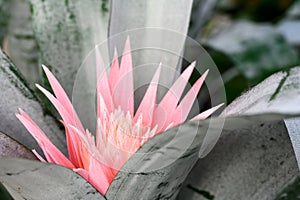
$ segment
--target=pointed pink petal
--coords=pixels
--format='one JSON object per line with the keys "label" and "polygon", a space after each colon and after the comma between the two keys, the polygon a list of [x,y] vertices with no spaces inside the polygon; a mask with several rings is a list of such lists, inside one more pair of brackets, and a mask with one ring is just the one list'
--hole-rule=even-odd
{"label": "pointed pink petal", "polygon": [[152,124],[152,128],[156,125],[158,125],[157,131],[160,132],[164,126],[168,126],[167,122],[168,123],[169,123],[175,110],[186,85],[193,71],[196,64],[196,62],[194,62],[190,64],[190,65],[181,75],[175,82],[172,86],[168,91],[159,104],[159,105],[156,110],[155,108],[154,115]]}
{"label": "pointed pink petal", "polygon": [[223,103],[221,104],[220,104],[209,109],[203,112],[191,119],[191,121],[200,120],[206,119],[208,117],[221,107],[225,104]]}
{"label": "pointed pink petal", "polygon": [[113,61],[111,66],[110,71],[108,78],[108,82],[110,87],[111,94],[115,89],[116,85],[118,81],[119,73],[120,73],[118,57],[117,51],[115,48],[114,52],[114,56]]}
{"label": "pointed pink petal", "polygon": [[98,103],[97,101],[98,109],[98,118],[96,119],[105,120],[109,117],[109,113],[110,113],[108,110],[103,97],[99,92],[98,97]]}
{"label": "pointed pink petal", "polygon": [[181,123],[185,121],[190,111],[202,85],[203,85],[205,79],[208,73],[208,69],[196,82],[192,87],[187,93],[180,103],[178,107],[176,109],[171,120],[176,125]]}
{"label": "pointed pink petal", "polygon": [[72,104],[64,90],[57,80],[47,67],[44,65],[42,65],[50,84],[57,99],[60,103],[60,104],[64,106],[65,109],[74,120],[76,122],[77,126],[81,127],[82,130],[83,128],[83,127],[74,109]]}
{"label": "pointed pink petal", "polygon": [[104,195],[117,172],[107,167],[99,161],[97,160],[93,157],[91,157],[91,161],[89,169],[89,181],[100,193]]}
{"label": "pointed pink petal", "polygon": [[71,130],[64,124],[66,133],[66,138],[67,142],[68,152],[71,162],[77,167],[84,167],[84,162],[82,159],[81,147],[81,143],[79,137]]}
{"label": "pointed pink petal", "polygon": [[156,107],[156,100],[157,88],[160,74],[161,70],[161,64],[160,64],[146,92],[142,101],[141,102],[137,111],[135,114],[134,118],[134,122],[136,122],[141,114],[142,114],[142,122],[143,126],[150,126],[152,121],[153,115],[153,110],[155,105]]}
{"label": "pointed pink petal", "polygon": [[73,107],[67,95],[64,91],[64,90],[57,80],[47,67],[44,65],[42,65],[42,66],[47,77],[55,95],[58,100],[59,101],[60,101],[62,105],[65,105],[66,109],[69,113],[72,113],[73,111]]}
{"label": "pointed pink petal", "polygon": [[70,114],[60,102],[48,91],[42,87],[40,85],[36,84],[36,87],[47,97],[57,110],[63,119],[63,121],[67,121],[68,123],[73,122],[72,117],[71,118]]}
{"label": "pointed pink petal", "polygon": [[119,80],[115,87],[115,89],[112,95],[113,95],[113,99],[116,107],[116,109],[119,105],[124,112],[129,111],[129,112],[133,118],[134,108],[134,98],[133,81],[132,60],[130,43],[128,38],[125,45],[120,66],[120,71],[118,79]]}
{"label": "pointed pink petal", "polygon": [[[72,162],[77,167],[82,167],[83,163],[82,163],[80,150],[81,146],[79,143],[80,143],[80,139],[76,133],[72,130],[68,129],[67,125],[66,128],[66,135],[68,150],[69,155]],[[74,122],[72,116],[68,113],[63,105],[49,92],[39,85],[37,83],[36,86],[50,101],[55,107],[63,119],[65,125],[67,124],[71,124],[79,129],[82,128],[77,126],[78,124]],[[84,131],[81,130],[83,133]]]}
{"label": "pointed pink petal", "polygon": [[43,151],[48,161],[57,164],[59,164],[71,169],[74,168],[74,165],[56,148],[44,133],[30,118],[25,112],[21,112],[23,113],[15,115],[17,116],[17,117],[23,124],[31,134],[36,140]]}

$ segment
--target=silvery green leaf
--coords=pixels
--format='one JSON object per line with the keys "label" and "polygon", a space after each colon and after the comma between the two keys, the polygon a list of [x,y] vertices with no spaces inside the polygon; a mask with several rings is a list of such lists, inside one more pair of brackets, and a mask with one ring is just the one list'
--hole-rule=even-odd
{"label": "silvery green leaf", "polygon": [[81,199],[104,200],[105,198],[98,193],[87,181],[74,172],[61,166],[35,161],[13,158],[0,158],[0,181],[15,200],[23,200],[27,199],[34,200],[39,200],[43,199],[45,200],[62,199],[66,200]]}
{"label": "silvery green leaf", "polygon": [[52,71],[62,84],[68,94],[71,95],[73,85],[76,73],[81,64],[90,51],[94,48],[96,44],[103,42],[107,38],[108,21],[109,13],[107,9],[109,8],[109,1],[99,1],[95,0],[79,1],[52,1],[30,0],[31,4],[32,17],[34,34],[40,50],[40,61],[52,69]]}
{"label": "silvery green leaf", "polygon": [[48,136],[51,141],[60,149],[65,153],[67,149],[65,142],[65,137],[62,130],[58,126],[58,122],[54,120],[54,118],[44,113],[41,105],[32,91],[31,91],[18,70],[12,63],[6,55],[0,50],[0,92],[1,96],[0,101],[0,131],[4,132],[17,141],[24,145],[30,149],[40,149],[36,142],[30,134],[16,117],[14,114],[18,112],[18,108],[24,109],[32,118],[45,132]]}
{"label": "silvery green leaf", "polygon": [[41,75],[40,68],[38,64],[38,48],[33,34],[31,16],[30,11],[29,0],[10,0],[10,17],[8,21],[7,49],[6,53],[7,52],[11,59],[19,69],[30,85],[32,89],[35,83],[39,82],[41,79]]}
{"label": "silvery green leaf", "polygon": [[0,132],[0,157],[18,157],[30,159],[36,159],[36,158],[30,150],[10,137],[4,133]]}
{"label": "silvery green leaf", "polygon": [[178,198],[183,200],[188,199],[188,200],[205,199],[202,194],[209,194],[214,200],[237,199],[247,199],[251,200],[262,199],[274,199],[284,186],[294,179],[299,173],[294,153],[287,131],[283,122],[269,122],[265,123],[266,116],[261,116],[261,118],[255,117],[261,123],[248,127],[244,127],[230,131],[224,130],[220,139],[210,154],[204,158],[199,160],[189,175]]}
{"label": "silvery green leaf", "polygon": [[[270,77],[238,98],[225,109],[221,116],[226,118],[221,137],[211,153],[203,159],[200,159],[186,181],[185,186],[178,198],[185,199],[195,199],[199,198],[204,194],[208,194],[215,197],[214,199],[270,199],[275,198],[285,185],[292,181],[299,173],[294,151],[290,140],[289,133],[282,119],[299,116],[300,112],[300,89],[299,85],[300,67],[296,67],[286,71],[275,74]],[[212,149],[216,136],[207,134],[202,147],[206,145],[211,147],[203,151],[205,156]]]}
{"label": "silvery green leaf", "polygon": [[[296,67],[286,71],[277,73],[268,78],[238,98],[234,101],[225,109],[221,115],[223,117],[247,115],[245,116],[266,115],[263,119],[267,121],[274,120],[279,120],[288,117],[298,116],[300,112],[300,106],[298,102],[300,101],[299,79],[300,75],[300,67]],[[204,157],[210,151],[216,142],[219,135],[208,134],[204,140],[204,143],[200,152]],[[239,123],[235,123],[234,127],[238,128]]]}
{"label": "silvery green leaf", "polygon": [[[193,0],[177,1],[160,0],[146,1],[141,1],[129,0],[125,1],[121,0],[113,0],[111,14],[109,30],[111,52],[116,46],[120,53],[121,52],[127,36],[130,36],[131,46],[139,51],[133,52],[133,59],[135,67],[145,66],[141,72],[137,71],[135,78],[135,84],[140,85],[145,82],[149,82],[160,62],[167,67],[163,68],[161,76],[165,77],[163,85],[166,87],[170,86],[176,74],[176,70],[181,66],[181,60],[184,49],[184,44],[186,37],[190,19]],[[157,65],[153,67],[153,62]],[[171,70],[166,70],[168,66]],[[150,62],[152,65],[150,68],[149,64]],[[117,35],[117,39],[113,37]]]}

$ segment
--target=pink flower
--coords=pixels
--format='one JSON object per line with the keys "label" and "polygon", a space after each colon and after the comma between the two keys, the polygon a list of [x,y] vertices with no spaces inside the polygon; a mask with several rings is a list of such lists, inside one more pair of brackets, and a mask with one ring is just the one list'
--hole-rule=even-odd
{"label": "pink flower", "polygon": [[[44,133],[26,113],[20,109],[20,114],[17,114],[18,119],[21,121],[38,143],[44,153],[46,160],[33,149],[34,154],[42,161],[62,165],[75,171],[88,181],[101,193],[105,194],[110,184],[118,171],[137,149],[152,137],[186,121],[188,114],[207,75],[208,71],[203,74],[195,83],[179,103],[179,99],[182,95],[184,89],[195,66],[195,62],[188,67],[175,82],[160,102],[156,105],[156,96],[161,67],[159,66],[136,112],[134,112],[132,61],[129,41],[127,40],[120,65],[119,65],[116,52],[112,63],[108,77],[100,54],[97,50],[96,58],[98,75],[97,92],[97,122],[96,139],[89,131],[84,129],[68,97],[59,83],[50,71],[44,65],[43,67],[49,81],[54,92],[55,96],[40,86],[36,85],[47,97],[56,108],[62,117],[62,121],[65,127],[69,158],[62,154],[51,142]],[[219,105],[197,115],[191,120],[198,120],[205,119],[222,105]]]}

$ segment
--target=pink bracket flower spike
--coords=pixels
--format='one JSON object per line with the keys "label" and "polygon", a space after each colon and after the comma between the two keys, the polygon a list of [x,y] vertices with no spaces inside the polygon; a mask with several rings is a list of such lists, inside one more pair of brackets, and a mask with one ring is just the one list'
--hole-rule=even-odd
{"label": "pink bracket flower spike", "polygon": [[[35,139],[43,150],[46,160],[33,149],[34,154],[43,162],[48,162],[61,165],[71,169],[79,174],[93,185],[98,191],[104,195],[113,179],[116,175],[118,170],[111,166],[123,166],[128,159],[146,142],[152,137],[176,126],[186,121],[187,117],[208,73],[208,70],[198,79],[192,87],[180,101],[181,97],[191,75],[196,65],[195,61],[188,67],[174,83],[159,103],[156,102],[156,96],[158,84],[160,77],[161,65],[159,65],[139,106],[134,115],[134,110],[132,60],[130,43],[127,39],[120,65],[119,66],[116,50],[112,63],[109,75],[106,74],[103,61],[99,51],[96,52],[97,70],[98,74],[97,89],[97,123],[96,138],[87,130],[85,130],[71,102],[60,84],[47,67],[43,67],[54,93],[54,95],[49,92],[39,85],[37,87],[51,102],[60,114],[63,123],[65,127],[69,158],[62,154],[52,143],[43,132],[24,111],[20,109],[20,114],[15,114]],[[222,106],[221,104],[195,116],[192,120],[200,120],[205,119]],[[162,111],[166,114],[162,117]]]}

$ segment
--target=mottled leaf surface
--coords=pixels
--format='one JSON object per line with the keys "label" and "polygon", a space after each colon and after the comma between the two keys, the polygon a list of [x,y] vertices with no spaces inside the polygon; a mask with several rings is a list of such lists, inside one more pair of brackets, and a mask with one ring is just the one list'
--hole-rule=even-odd
{"label": "mottled leaf surface", "polygon": [[10,137],[4,133],[0,132],[0,157],[18,157],[30,159],[36,159],[36,158],[30,150]]}
{"label": "mottled leaf surface", "polygon": [[[186,181],[184,188],[179,195],[179,199],[204,199],[203,191],[217,199],[273,199],[281,192],[283,187],[290,183],[299,173],[295,156],[287,128],[281,119],[298,116],[300,112],[300,89],[299,85],[300,67],[295,67],[285,72],[281,72],[273,75],[237,99],[227,107],[221,116],[226,118],[222,134],[218,142],[210,154],[203,159],[199,160]],[[211,142],[215,136],[204,138]],[[205,144],[211,144],[209,141]]]}
{"label": "mottled leaf surface", "polygon": [[31,135],[16,117],[15,115],[18,111],[18,107],[24,109],[32,118],[45,132],[53,143],[66,154],[66,147],[64,134],[62,130],[58,128],[58,122],[53,119],[53,117],[44,114],[43,110],[41,105],[32,91],[27,86],[19,72],[6,55],[0,50],[0,92],[1,96],[0,101],[0,130],[16,140],[30,149],[40,149],[39,147]]}
{"label": "mottled leaf surface", "polygon": [[108,21],[109,14],[108,16],[109,1],[98,1],[94,0],[80,1],[52,1],[30,0],[31,4],[32,17],[34,34],[40,50],[40,62],[52,68],[52,71],[62,84],[69,95],[71,95],[73,85],[77,70],[88,54],[94,48],[96,44],[103,42],[107,37]]}
{"label": "mottled leaf surface", "polygon": [[[243,115],[247,116],[264,115],[266,116],[261,119],[264,121],[285,119],[283,118],[287,117],[291,117],[299,115],[300,111],[300,106],[298,102],[300,101],[300,90],[299,86],[300,84],[299,80],[300,74],[300,67],[296,67],[286,71],[277,73],[268,78],[238,98],[234,101],[225,109],[221,115],[222,117],[235,116],[239,116]],[[218,137],[212,134],[208,134],[204,141],[203,147],[200,153],[205,155],[211,150],[213,146],[216,142]],[[243,120],[242,116],[234,126],[240,126],[239,121]],[[206,150],[203,150],[205,146]]]}
{"label": "mottled leaf surface", "polygon": [[45,200],[62,199],[66,200],[81,199],[103,200],[106,199],[99,194],[87,181],[74,172],[66,168],[56,165],[49,164],[36,161],[31,161],[22,159],[10,158],[0,158],[0,181],[9,192],[14,199],[19,200],[24,200],[28,199],[33,200],[39,200],[43,199]]}
{"label": "mottled leaf surface", "polygon": [[177,199],[190,200],[205,199],[199,191],[204,191],[214,197],[213,200],[230,199],[236,200],[241,199],[257,200],[255,199],[274,199],[279,192],[299,173],[294,153],[287,131],[283,122],[272,122],[264,123],[265,116],[263,116],[258,124],[248,127],[242,127],[233,131],[224,130],[220,139],[210,154],[203,159],[199,160],[189,175],[181,192]]}

